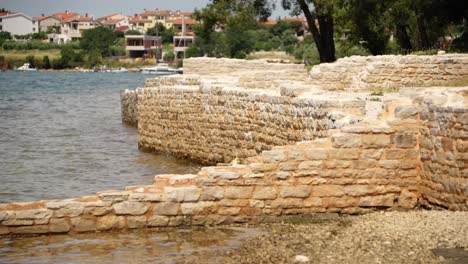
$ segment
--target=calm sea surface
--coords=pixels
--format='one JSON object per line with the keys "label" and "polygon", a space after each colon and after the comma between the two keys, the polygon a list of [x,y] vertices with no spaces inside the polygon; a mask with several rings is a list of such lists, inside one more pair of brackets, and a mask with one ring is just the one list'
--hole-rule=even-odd
{"label": "calm sea surface", "polygon": [[144,75],[137,73],[83,73],[45,72],[0,72],[0,203],[29,201],[47,199],[60,199],[94,194],[98,191],[123,188],[128,185],[151,184],[154,175],[162,173],[192,173],[198,170],[197,165],[166,156],[140,152],[137,146],[137,130],[121,123],[119,90],[129,88],[133,89],[144,85]]}

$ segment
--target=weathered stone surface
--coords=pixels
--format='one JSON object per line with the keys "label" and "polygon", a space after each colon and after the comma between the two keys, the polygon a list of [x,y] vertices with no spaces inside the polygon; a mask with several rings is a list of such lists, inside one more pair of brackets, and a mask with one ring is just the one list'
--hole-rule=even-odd
{"label": "weathered stone surface", "polygon": [[415,116],[419,111],[418,107],[417,107],[413,105],[403,105],[401,106],[397,106],[395,109],[395,116],[401,118],[410,118]]}
{"label": "weathered stone surface", "polygon": [[314,149],[309,149],[304,151],[306,158],[312,160],[325,160],[328,158],[328,154],[329,150],[328,149],[324,149],[316,148]]}
{"label": "weathered stone surface", "polygon": [[52,212],[51,210],[43,209],[34,209],[32,210],[25,210],[15,211],[15,219],[20,220],[43,219],[47,219],[51,217],[52,216]]}
{"label": "weathered stone surface", "polygon": [[209,177],[214,178],[219,178],[232,180],[230,179],[236,179],[242,176],[241,175],[241,174],[237,172],[227,171],[211,171],[208,173]]}
{"label": "weathered stone surface", "polygon": [[182,214],[187,215],[202,214],[200,213],[204,212],[204,214],[210,213],[210,211],[215,208],[214,207],[215,203],[213,202],[199,202],[195,203],[183,203],[181,204],[181,208]]}
{"label": "weathered stone surface", "polygon": [[367,196],[361,197],[359,201],[359,206],[366,207],[392,207],[394,204],[395,195],[393,194],[385,194],[387,195]]}
{"label": "weathered stone surface", "polygon": [[8,220],[14,218],[15,214],[13,211],[0,211],[0,222],[3,221]]}
{"label": "weathered stone surface", "polygon": [[312,189],[312,196],[320,197],[335,196],[341,196],[345,194],[345,191],[343,186],[339,185],[319,185],[317,186],[313,186]]}
{"label": "weathered stone surface", "polygon": [[127,226],[125,224],[125,219],[123,216],[109,215],[104,215],[106,216],[100,217],[97,220],[96,227],[98,231],[110,230],[111,229],[121,229]]}
{"label": "weathered stone surface", "polygon": [[225,197],[231,199],[244,199],[252,197],[253,187],[227,187],[225,190]]}
{"label": "weathered stone surface", "polygon": [[318,160],[314,161],[304,161],[299,164],[298,169],[301,170],[319,169],[322,167],[323,163],[323,161],[319,161]]}
{"label": "weathered stone surface", "polygon": [[266,200],[275,199],[277,195],[277,191],[275,187],[256,187],[252,198],[255,199],[262,200]]}
{"label": "weathered stone surface", "polygon": [[0,226],[0,235],[5,235],[10,234],[10,231],[8,227],[4,226]]}
{"label": "weathered stone surface", "polygon": [[147,221],[146,216],[142,215],[143,216],[127,216],[127,227],[132,229],[137,228],[141,228],[146,227],[147,223]]}
{"label": "weathered stone surface", "polygon": [[418,196],[415,193],[407,191],[408,190],[403,190],[399,196],[398,199],[398,205],[404,208],[414,208],[417,204],[418,200]]}
{"label": "weathered stone surface", "polygon": [[200,200],[205,201],[217,201],[222,199],[223,197],[224,199],[224,190],[222,187],[218,187],[216,186],[214,187],[204,187],[201,192],[201,195]]}
{"label": "weathered stone surface", "polygon": [[51,218],[49,222],[49,229],[51,233],[66,233],[70,231],[71,227],[70,223],[66,219],[62,218]]}
{"label": "weathered stone surface", "polygon": [[84,232],[95,231],[96,229],[96,218],[90,217],[75,217],[70,219],[72,225],[74,230],[78,232]]}
{"label": "weathered stone surface", "polygon": [[241,208],[239,207],[222,207],[218,209],[218,214],[223,215],[238,215],[240,212]]}
{"label": "weathered stone surface", "polygon": [[310,196],[311,192],[311,187],[309,186],[283,186],[281,187],[280,188],[280,196],[284,198],[306,198]]}
{"label": "weathered stone surface", "polygon": [[27,226],[35,224],[33,220],[21,220],[12,219],[4,221],[0,224],[7,226]]}
{"label": "weathered stone surface", "polygon": [[45,234],[49,232],[49,230],[48,225],[36,225],[32,226],[26,226],[16,227],[9,230],[11,230],[13,234]]}
{"label": "weathered stone surface", "polygon": [[57,210],[54,211],[53,216],[56,217],[75,217],[80,215],[83,214],[85,208],[82,204],[75,202],[73,203],[67,203],[62,206]]}
{"label": "weathered stone surface", "polygon": [[140,202],[136,202],[124,201],[125,202],[116,203],[112,206],[115,212],[115,214],[120,215],[141,215],[146,213],[149,207],[149,206],[144,203]]}
{"label": "weathered stone surface", "polygon": [[194,186],[190,186],[188,187],[165,187],[164,190],[166,194],[167,200],[173,202],[193,202],[198,201],[199,197],[200,197],[200,193],[199,189]]}
{"label": "weathered stone surface", "polygon": [[396,147],[401,148],[412,148],[416,146],[417,144],[417,140],[416,136],[412,135],[400,134],[398,134],[394,136],[393,141]]}
{"label": "weathered stone surface", "polygon": [[287,153],[286,151],[274,150],[272,151],[266,151],[262,153],[263,157],[263,161],[266,163],[273,163],[281,161],[286,161],[288,157]]}
{"label": "weathered stone surface", "polygon": [[155,202],[164,201],[165,198],[163,193],[131,193],[129,196],[129,200],[132,201],[141,201],[146,202],[144,201]]}
{"label": "weathered stone surface", "polygon": [[164,227],[169,225],[169,218],[170,217],[164,216],[155,215],[148,218],[148,223],[146,224],[150,227]]}
{"label": "weathered stone surface", "polygon": [[373,135],[363,135],[362,138],[362,147],[365,148],[383,148],[391,144],[390,137],[391,136],[386,135],[377,134]]}
{"label": "weathered stone surface", "polygon": [[265,163],[252,163],[248,165],[252,170],[255,173],[267,172],[271,171],[275,169],[277,165],[274,163],[269,163],[271,164]]}
{"label": "weathered stone surface", "polygon": [[103,201],[112,203],[119,202],[127,200],[129,196],[132,193],[129,191],[107,191],[105,192],[100,192],[97,194],[99,198]]}
{"label": "weathered stone surface", "polygon": [[361,136],[356,134],[344,133],[337,133],[332,135],[332,142],[334,147],[341,148],[357,148],[361,147],[362,143]]}
{"label": "weathered stone surface", "polygon": [[162,203],[158,203],[154,205],[153,212],[154,215],[178,215],[180,207],[180,203],[164,202]]}

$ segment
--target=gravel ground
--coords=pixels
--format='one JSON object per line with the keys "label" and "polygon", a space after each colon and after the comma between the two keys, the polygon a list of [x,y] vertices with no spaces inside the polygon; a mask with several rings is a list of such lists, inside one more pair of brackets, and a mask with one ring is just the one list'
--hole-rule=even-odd
{"label": "gravel ground", "polygon": [[[420,211],[404,212],[384,211],[358,216],[322,215],[314,217],[298,217],[286,219],[281,223],[264,224],[260,226],[266,231],[265,235],[260,236],[246,240],[239,248],[225,252],[217,252],[223,255],[222,262],[217,259],[217,263],[297,263],[296,256],[301,255],[308,258],[307,263],[449,263],[468,263],[468,212],[432,211]],[[198,262],[193,258],[188,258],[183,262]]]}

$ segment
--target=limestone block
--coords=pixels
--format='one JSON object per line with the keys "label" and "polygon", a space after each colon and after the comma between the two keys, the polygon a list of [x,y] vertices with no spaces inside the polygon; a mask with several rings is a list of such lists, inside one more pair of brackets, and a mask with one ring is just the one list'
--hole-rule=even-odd
{"label": "limestone block", "polygon": [[410,192],[406,190],[403,190],[399,196],[398,199],[398,206],[405,208],[413,208],[417,205],[418,199],[418,197],[416,193]]}
{"label": "limestone block", "polygon": [[345,191],[343,186],[339,185],[319,185],[317,186],[313,186],[312,189],[312,196],[317,197],[337,196],[341,196],[345,194]]}
{"label": "limestone block", "polygon": [[91,217],[75,217],[70,219],[72,225],[74,230],[78,232],[84,232],[95,231],[96,229],[96,219]]}
{"label": "limestone block", "polygon": [[328,158],[328,154],[329,150],[328,149],[316,148],[314,149],[308,149],[304,151],[306,158],[310,160],[325,160]]}
{"label": "limestone block", "polygon": [[241,175],[241,174],[237,172],[229,171],[210,171],[208,174],[209,177],[214,178],[231,179],[236,179],[242,176]]}
{"label": "limestone block", "polygon": [[188,225],[189,223],[190,218],[186,218],[183,216],[177,216],[173,217],[170,217],[169,221],[168,226],[174,226],[172,227],[183,225]]}
{"label": "limestone block", "polygon": [[[90,207],[86,208],[83,212],[85,214],[91,214],[97,216],[102,216],[107,214],[111,212],[112,212],[113,208],[110,206],[108,207]],[[75,216],[77,216],[76,214]]]}
{"label": "limestone block", "polygon": [[124,202],[116,203],[112,206],[115,212],[115,214],[120,215],[141,215],[146,213],[149,207],[149,206],[144,203],[139,202],[135,202],[125,201]]}
{"label": "limestone block", "polygon": [[277,164],[275,163],[253,163],[249,164],[249,166],[252,170],[255,173],[268,172],[274,170],[277,166]]}
{"label": "limestone block", "polygon": [[246,199],[252,197],[253,187],[227,187],[225,190],[225,197],[231,199]]}
{"label": "limestone block", "polygon": [[364,207],[390,207],[394,206],[395,194],[385,194],[387,195],[368,196],[360,197],[359,204],[359,206]]}
{"label": "limestone block", "polygon": [[0,211],[0,222],[2,221],[9,220],[13,218],[14,218],[15,214],[13,211]]}
{"label": "limestone block", "polygon": [[289,178],[292,174],[289,172],[281,172],[281,171],[275,174],[275,175],[278,179],[285,180]]}
{"label": "limestone block", "polygon": [[336,197],[327,197],[322,199],[326,200],[323,202],[327,204],[327,208],[335,208],[333,207],[340,208],[353,207],[358,205],[359,201],[359,198],[345,195],[346,196]]}
{"label": "limestone block", "polygon": [[73,203],[68,203],[64,206],[59,208],[59,209],[54,211],[53,216],[56,217],[75,217],[83,214],[85,207],[80,203],[75,202]]}
{"label": "limestone block", "polygon": [[43,219],[47,219],[51,217],[52,216],[52,212],[51,210],[43,209],[33,209],[31,210],[25,210],[15,211],[15,219],[20,220]]}
{"label": "limestone block", "polygon": [[304,206],[307,207],[320,207],[324,206],[324,203],[322,198],[316,197],[310,197],[304,200]]}
{"label": "limestone block", "polygon": [[359,159],[360,157],[361,150],[359,149],[330,149],[329,152],[330,159],[334,159],[351,160]]}
{"label": "limestone block", "polygon": [[356,134],[341,133],[337,133],[332,135],[332,143],[333,147],[340,148],[357,148],[361,147],[362,143],[361,136]]}
{"label": "limestone block", "polygon": [[147,226],[147,219],[145,215],[141,215],[143,216],[127,216],[127,227],[132,229],[137,228],[142,228]]}
{"label": "limestone block", "polygon": [[121,216],[111,215],[106,215],[102,217],[99,217],[97,220],[96,227],[98,231],[101,231],[113,229],[121,229],[126,227],[125,220],[125,218]]}
{"label": "limestone block", "polygon": [[394,113],[396,117],[403,118],[411,118],[415,116],[419,111],[419,109],[417,106],[411,105],[402,105],[396,107]]}
{"label": "limestone block", "polygon": [[237,207],[248,206],[249,204],[249,200],[247,199],[222,199],[219,203],[220,206],[233,207]]}
{"label": "limestone block", "polygon": [[304,161],[299,164],[298,169],[301,170],[319,169],[323,167],[323,161],[319,160],[314,160],[312,161]]}
{"label": "limestone block", "polygon": [[197,201],[200,197],[200,192],[197,187],[193,186],[188,186],[190,187],[165,187],[164,190],[166,194],[167,200],[171,202],[193,202]]}
{"label": "limestone block", "polygon": [[299,164],[300,163],[293,161],[295,162],[288,162],[280,163],[280,170],[285,171],[293,171],[297,169]]}
{"label": "limestone block", "polygon": [[391,144],[390,137],[391,136],[379,134],[374,134],[372,135],[363,135],[362,138],[362,146],[365,148],[382,148],[386,147]]}
{"label": "limestone block", "polygon": [[178,215],[179,211],[180,205],[179,203],[165,202],[161,203],[158,203],[154,205],[153,212],[154,215],[167,215],[169,216],[174,215]]}
{"label": "limestone block", "polygon": [[393,137],[393,142],[397,148],[412,148],[416,146],[417,144],[417,140],[416,136],[412,135],[400,134],[398,134]]}
{"label": "limestone block", "polygon": [[11,219],[2,222],[2,225],[7,226],[27,226],[35,224],[33,220],[21,220]]}
{"label": "limestone block", "polygon": [[97,193],[98,197],[103,201],[112,203],[119,202],[127,200],[129,196],[132,193],[129,191],[107,191],[105,192],[101,192]]}
{"label": "limestone block", "polygon": [[70,231],[71,226],[67,220],[63,218],[51,218],[49,222],[49,231],[52,233],[66,233]]}
{"label": "limestone block", "polygon": [[13,234],[45,234],[49,232],[49,230],[48,225],[35,225],[33,226],[23,226],[10,229],[11,230]]}
{"label": "limestone block", "polygon": [[239,207],[222,207],[218,209],[217,213],[221,215],[238,215],[240,212],[241,208]]}
{"label": "limestone block", "polygon": [[266,200],[275,199],[277,195],[277,191],[275,187],[256,187],[252,197],[253,199],[262,200]]}
{"label": "limestone block", "polygon": [[157,202],[164,201],[165,198],[163,193],[132,193],[129,195],[129,199],[130,201],[153,202]]}
{"label": "limestone block", "polygon": [[288,159],[288,155],[286,151],[278,150],[274,150],[270,151],[264,151],[262,154],[264,163],[273,163],[281,161],[285,161]]}
{"label": "limestone block", "polygon": [[155,215],[148,218],[148,224],[146,224],[150,227],[164,227],[169,225],[169,217],[165,216]]}
{"label": "limestone block", "polygon": [[284,198],[306,198],[310,196],[311,192],[311,187],[309,186],[281,186],[280,189],[280,196]]}
{"label": "limestone block", "polygon": [[271,203],[272,204],[264,207],[279,208],[302,208],[304,205],[304,199],[302,198],[286,198],[282,199],[277,199],[272,201]]}
{"label": "limestone block", "polygon": [[209,213],[212,208],[214,207],[215,203],[213,202],[199,202],[195,203],[183,203],[181,204],[181,208],[182,214],[187,215],[191,215],[205,213],[203,214]]}
{"label": "limestone block", "polygon": [[6,235],[10,233],[10,231],[8,227],[4,226],[0,226],[0,236],[2,235]]}
{"label": "limestone block", "polygon": [[380,193],[378,192],[383,189],[383,187],[367,185],[350,185],[344,187],[345,193],[350,196],[362,196],[367,195]]}
{"label": "limestone block", "polygon": [[224,190],[222,187],[218,187],[217,186],[213,187],[206,187],[202,188],[200,200],[205,201],[217,201],[222,199],[223,197],[224,199]]}

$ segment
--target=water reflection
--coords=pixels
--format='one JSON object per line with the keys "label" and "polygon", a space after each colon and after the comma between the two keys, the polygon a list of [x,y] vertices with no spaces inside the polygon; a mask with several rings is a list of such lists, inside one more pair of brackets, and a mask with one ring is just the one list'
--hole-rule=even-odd
{"label": "water reflection", "polygon": [[261,234],[260,230],[244,228],[191,228],[189,229],[179,229],[159,230],[151,229],[104,233],[95,233],[71,235],[62,235],[31,237],[8,238],[0,239],[0,263],[175,263],[183,260],[187,257],[196,255],[199,263],[216,262],[219,257],[215,252],[238,247],[243,240]]}

